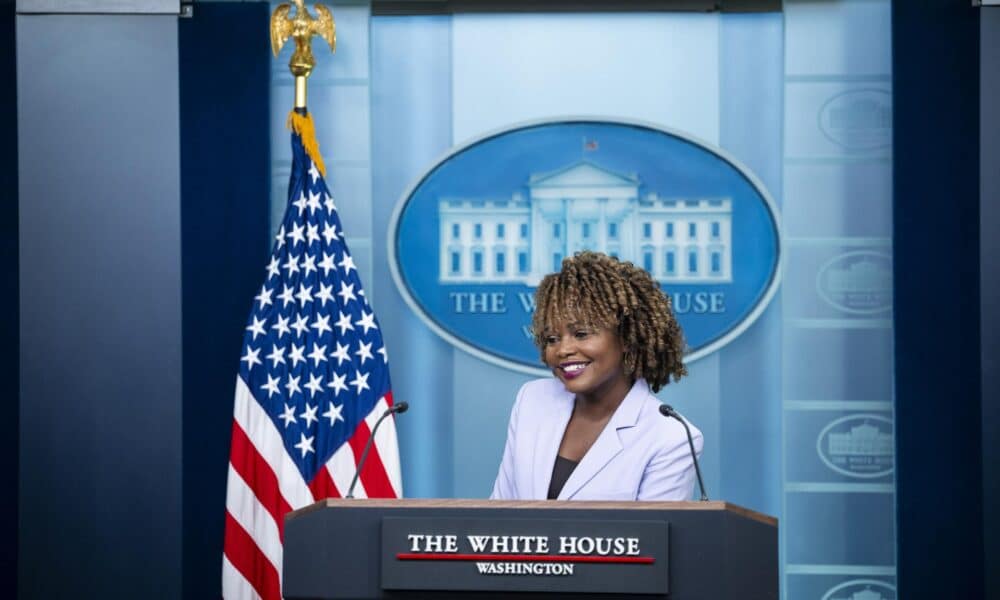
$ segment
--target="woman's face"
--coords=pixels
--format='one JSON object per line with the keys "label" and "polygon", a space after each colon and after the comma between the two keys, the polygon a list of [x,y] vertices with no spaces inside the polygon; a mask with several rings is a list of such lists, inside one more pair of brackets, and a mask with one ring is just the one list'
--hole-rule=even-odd
{"label": "woman's face", "polygon": [[622,362],[623,354],[623,345],[617,333],[610,329],[576,323],[564,323],[560,327],[547,330],[543,339],[545,363],[563,383],[567,390],[581,396],[592,396],[598,399],[609,393],[627,392],[631,385],[629,377],[625,375]]}

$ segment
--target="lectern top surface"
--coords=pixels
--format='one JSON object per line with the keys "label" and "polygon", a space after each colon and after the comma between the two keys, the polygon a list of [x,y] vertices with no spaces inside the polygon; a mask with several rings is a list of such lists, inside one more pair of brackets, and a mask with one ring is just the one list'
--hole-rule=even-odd
{"label": "lectern top surface", "polygon": [[688,510],[727,511],[775,527],[779,524],[776,518],[724,501],[674,501],[670,502],[572,501],[544,500],[519,501],[466,499],[343,499],[328,498],[287,514],[285,519],[293,519],[301,515],[324,508],[344,507],[357,508],[427,508],[482,509],[521,508],[562,510],[571,509],[640,510]]}

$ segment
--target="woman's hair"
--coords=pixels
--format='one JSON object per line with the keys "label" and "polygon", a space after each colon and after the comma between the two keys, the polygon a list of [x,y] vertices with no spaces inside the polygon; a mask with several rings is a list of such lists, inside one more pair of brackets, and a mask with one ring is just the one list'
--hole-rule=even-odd
{"label": "woman's hair", "polygon": [[574,322],[610,329],[618,334],[625,350],[623,361],[626,374],[645,379],[654,392],[670,382],[672,375],[674,382],[688,373],[682,361],[685,344],[682,332],[671,310],[671,300],[648,273],[629,262],[591,251],[584,251],[563,260],[560,272],[544,276],[536,291],[535,298],[536,305],[532,323],[534,339],[544,361],[546,332],[567,322]]}

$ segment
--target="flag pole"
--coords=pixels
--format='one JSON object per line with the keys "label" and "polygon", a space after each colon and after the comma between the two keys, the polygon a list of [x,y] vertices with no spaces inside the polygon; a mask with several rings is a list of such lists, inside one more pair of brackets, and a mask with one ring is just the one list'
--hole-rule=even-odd
{"label": "flag pole", "polygon": [[317,35],[326,41],[333,53],[336,46],[336,26],[330,10],[322,4],[313,4],[317,17],[313,18],[304,5],[304,0],[294,0],[295,16],[289,16],[292,6],[286,3],[280,4],[272,14],[270,24],[270,36],[272,52],[276,57],[289,37],[294,38],[295,50],[289,62],[289,68],[295,79],[294,108],[298,111],[305,112],[307,96],[307,80],[315,65],[315,60],[311,47],[311,38]]}

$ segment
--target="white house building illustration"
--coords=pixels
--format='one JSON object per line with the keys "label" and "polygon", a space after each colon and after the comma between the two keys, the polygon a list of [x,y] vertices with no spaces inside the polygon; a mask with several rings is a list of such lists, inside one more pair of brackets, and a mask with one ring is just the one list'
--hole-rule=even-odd
{"label": "white house building illustration", "polygon": [[828,450],[831,455],[848,456],[878,456],[885,457],[894,455],[894,439],[891,433],[882,432],[873,425],[866,423],[851,428],[848,433],[831,433],[828,440]]}
{"label": "white house building illustration", "polygon": [[686,284],[725,283],[732,282],[731,239],[732,206],[730,198],[698,198],[663,196],[651,191],[640,197],[641,182],[637,175],[617,173],[585,160],[552,172],[531,175],[527,183],[528,195],[518,192],[505,199],[443,197],[439,199],[440,244],[439,275],[440,283],[522,283],[535,286],[545,274],[559,270],[563,258],[581,250],[601,251],[641,266],[662,283]]}
{"label": "white house building illustration", "polygon": [[825,284],[829,293],[840,295],[855,294],[887,295],[892,293],[892,270],[870,259],[864,259],[846,267],[829,269],[825,274]]}

